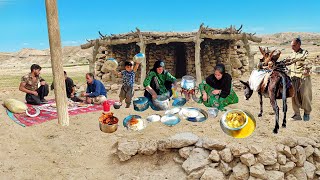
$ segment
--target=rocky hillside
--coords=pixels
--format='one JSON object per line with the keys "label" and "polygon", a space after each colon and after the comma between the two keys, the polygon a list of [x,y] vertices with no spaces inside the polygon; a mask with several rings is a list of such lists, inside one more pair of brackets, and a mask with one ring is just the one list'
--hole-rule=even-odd
{"label": "rocky hillside", "polygon": [[283,45],[290,44],[291,40],[294,38],[300,37],[302,41],[303,44],[316,45],[320,46],[320,33],[315,33],[297,32],[285,32],[283,33],[279,33],[262,35],[259,36],[263,38],[262,44],[268,44]]}
{"label": "rocky hillside", "polygon": [[[0,53],[0,66],[13,67],[18,67],[29,66],[34,63],[40,64],[43,66],[49,66],[51,65],[50,58],[50,53],[49,49],[43,50],[24,48],[17,52],[9,53]],[[79,47],[77,46],[73,46],[75,47],[63,47],[62,52],[63,50],[63,61],[64,65],[77,64],[83,64],[87,63],[89,58],[92,58],[92,50],[90,49],[83,50]]]}

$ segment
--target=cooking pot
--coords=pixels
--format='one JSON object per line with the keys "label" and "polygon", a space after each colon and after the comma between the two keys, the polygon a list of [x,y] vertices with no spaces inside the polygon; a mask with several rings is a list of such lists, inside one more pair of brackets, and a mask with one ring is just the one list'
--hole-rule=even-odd
{"label": "cooking pot", "polygon": [[149,108],[149,103],[147,98],[145,97],[140,97],[136,98],[133,100],[134,110],[139,111],[143,111]]}
{"label": "cooking pot", "polygon": [[196,81],[194,77],[193,76],[185,75],[187,76],[183,76],[182,79],[181,84],[181,88],[188,90],[190,90],[194,89],[196,85]]}

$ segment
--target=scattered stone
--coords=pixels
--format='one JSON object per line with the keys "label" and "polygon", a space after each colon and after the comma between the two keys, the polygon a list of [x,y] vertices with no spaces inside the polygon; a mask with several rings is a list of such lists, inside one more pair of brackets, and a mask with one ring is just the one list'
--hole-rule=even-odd
{"label": "scattered stone", "polygon": [[284,148],[283,153],[289,158],[292,156],[291,151],[289,146],[284,146]]}
{"label": "scattered stone", "polygon": [[210,150],[222,150],[226,147],[226,143],[216,140],[206,138],[204,139],[203,140],[203,147]]}
{"label": "scattered stone", "polygon": [[260,146],[256,145],[250,145],[249,147],[248,145],[249,151],[250,153],[254,154],[258,154],[262,152],[262,148]]}
{"label": "scattered stone", "polygon": [[304,167],[295,167],[295,168],[288,172],[288,173],[293,175],[299,180],[307,180],[307,177]]}
{"label": "scattered stone", "polygon": [[266,172],[263,164],[259,163],[256,163],[256,164],[250,167],[250,175],[256,178],[265,179],[266,179]]}
{"label": "scattered stone", "polygon": [[319,148],[314,148],[314,154],[313,152],[314,157],[319,158],[320,158],[320,152]]}
{"label": "scattered stone", "polygon": [[225,162],[229,163],[230,162],[233,160],[233,156],[231,152],[230,148],[226,148],[218,153],[220,154],[222,160]]}
{"label": "scattered stone", "polygon": [[281,153],[283,153],[284,149],[285,146],[282,144],[277,144],[276,146],[276,150]]}
{"label": "scattered stone", "polygon": [[129,141],[127,140],[123,140],[118,143],[117,154],[121,162],[122,161],[126,161],[130,159],[131,157],[131,156],[135,155],[138,151],[140,146],[138,142],[134,140]]}
{"label": "scattered stone", "polygon": [[308,145],[308,146],[304,148],[305,152],[307,158],[313,154],[314,152],[314,148],[310,145]]}
{"label": "scattered stone", "polygon": [[297,160],[297,163],[296,163],[298,167],[299,167],[303,166],[305,161],[306,161],[306,156],[304,148],[301,146],[296,146],[297,154],[296,152],[295,156]]}
{"label": "scattered stone", "polygon": [[310,179],[313,179],[315,175],[316,167],[312,164],[310,162],[306,161],[304,164],[304,168],[307,176],[309,180]]}
{"label": "scattered stone", "polygon": [[297,139],[296,139],[292,137],[287,137],[282,140],[282,144],[286,145],[292,148],[293,147],[295,147],[298,143]]}
{"label": "scattered stone", "polygon": [[273,180],[283,180],[284,178],[284,173],[283,172],[275,171],[266,171],[267,177],[268,179]]}
{"label": "scattered stone", "polygon": [[157,144],[158,144],[158,150],[161,151],[167,151],[166,147],[167,141],[165,140],[159,140]]}
{"label": "scattered stone", "polygon": [[204,173],[201,178],[201,180],[220,180],[225,179],[225,178],[224,174],[220,171],[214,168],[206,168],[205,172]]}
{"label": "scattered stone", "polygon": [[195,145],[197,147],[202,148],[203,146],[203,140],[204,139],[200,138]]}
{"label": "scattered stone", "polygon": [[209,164],[210,164],[209,156],[209,152],[207,150],[200,148],[197,148],[193,149],[190,155],[187,160],[183,162],[182,167],[186,172],[188,174],[195,170],[198,170]]}
{"label": "scattered stone", "polygon": [[232,169],[233,173],[231,174],[232,178],[230,176],[230,179],[234,178],[233,179],[245,180],[249,178],[249,170],[247,166],[241,163],[239,163]]}
{"label": "scattered stone", "polygon": [[246,153],[248,154],[244,154],[240,156],[240,158],[241,162],[249,167],[256,163],[256,161],[254,155],[250,153]]}
{"label": "scattered stone", "polygon": [[219,162],[220,161],[220,157],[218,152],[216,150],[212,150],[209,156],[210,159],[214,162]]}
{"label": "scattered stone", "polygon": [[233,146],[231,149],[233,156],[238,157],[242,156],[241,155],[249,152],[249,149],[247,147],[241,146]]}
{"label": "scattered stone", "polygon": [[149,140],[151,141],[148,141],[140,143],[140,147],[138,151],[139,154],[146,155],[150,155],[154,154],[157,150],[158,146],[157,142],[153,140]]}
{"label": "scattered stone", "polygon": [[298,180],[294,175],[290,174],[286,175],[285,174],[285,179],[288,180]]}
{"label": "scattered stone", "polygon": [[295,167],[296,167],[296,164],[293,162],[288,162],[284,165],[280,165],[280,171],[285,173],[290,171],[291,170]]}
{"label": "scattered stone", "polygon": [[196,135],[192,133],[188,132],[183,132],[185,133],[179,133],[174,135],[169,138],[166,144],[166,148],[180,148],[193,145],[198,141],[199,137]]}
{"label": "scattered stone", "polygon": [[286,156],[282,154],[278,154],[278,163],[282,165],[286,164]]}
{"label": "scattered stone", "polygon": [[219,163],[211,163],[208,165],[212,168],[215,168],[219,166]]}
{"label": "scattered stone", "polygon": [[173,160],[177,163],[180,164],[184,164],[182,163],[186,160],[185,159],[177,155],[178,156],[174,156]]}
{"label": "scattered stone", "polygon": [[307,161],[313,164],[314,164],[314,161],[313,156],[309,156],[307,159]]}
{"label": "scattered stone", "polygon": [[311,138],[303,137],[298,137],[297,139],[298,145],[305,147],[309,146],[307,145],[316,146],[317,143],[312,139]]}
{"label": "scattered stone", "polygon": [[228,176],[231,172],[232,168],[226,163],[223,161],[221,161],[219,167],[221,171],[222,171],[224,175]]}
{"label": "scattered stone", "polygon": [[266,164],[265,169],[270,171],[273,170],[279,171],[280,169],[280,164],[278,163],[276,163],[272,165],[267,165]]}
{"label": "scattered stone", "polygon": [[179,155],[184,158],[187,159],[189,156],[191,152],[194,148],[195,147],[191,146],[189,147],[184,147],[180,149],[179,150]]}
{"label": "scattered stone", "polygon": [[205,168],[201,168],[203,169],[196,170],[192,172],[187,176],[187,180],[193,180],[200,179],[203,175],[206,169]]}
{"label": "scattered stone", "polygon": [[277,161],[277,153],[274,151],[264,151],[261,153],[259,153],[258,157],[258,161],[265,165],[272,165],[276,163]]}

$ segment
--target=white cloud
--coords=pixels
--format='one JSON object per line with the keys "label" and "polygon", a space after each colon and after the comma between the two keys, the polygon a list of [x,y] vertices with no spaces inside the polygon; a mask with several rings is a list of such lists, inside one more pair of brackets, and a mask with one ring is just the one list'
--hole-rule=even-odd
{"label": "white cloud", "polygon": [[25,42],[21,44],[25,45],[23,46],[31,45],[29,43]]}
{"label": "white cloud", "polygon": [[40,46],[44,46],[44,43],[39,43]]}
{"label": "white cloud", "polygon": [[256,27],[249,27],[245,28],[244,26],[244,31],[247,32],[252,32],[252,33],[256,32],[257,34],[265,32],[265,28],[263,27],[258,27],[260,26]]}
{"label": "white cloud", "polygon": [[62,46],[74,46],[79,45],[82,43],[79,41],[70,40],[68,41],[62,41]]}

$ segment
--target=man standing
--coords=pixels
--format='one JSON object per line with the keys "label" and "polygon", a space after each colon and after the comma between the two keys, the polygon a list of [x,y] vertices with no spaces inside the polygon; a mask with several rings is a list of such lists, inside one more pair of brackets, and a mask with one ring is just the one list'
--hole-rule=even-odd
{"label": "man standing", "polygon": [[307,50],[303,50],[300,46],[301,46],[301,42],[300,38],[296,38],[292,40],[291,44],[293,52],[286,60],[286,64],[290,65],[290,73],[295,93],[294,97],[292,97],[292,106],[294,113],[292,117],[293,120],[302,120],[300,113],[300,108],[304,110],[303,121],[310,121],[310,114],[312,109],[311,105],[312,97],[312,86],[311,82],[310,71],[313,64],[307,60],[308,52]]}
{"label": "man standing", "polygon": [[86,102],[89,104],[101,104],[107,99],[106,96],[107,93],[105,88],[102,82],[98,80],[94,79],[94,75],[91,73],[87,73],[86,76],[87,85],[87,89],[86,92],[82,93],[82,96],[86,97]]}
{"label": "man standing", "polygon": [[49,87],[46,83],[45,80],[40,77],[40,74],[41,68],[38,64],[33,64],[30,69],[31,69],[31,73],[26,74],[26,75],[21,78],[21,82],[19,88],[19,90],[26,93],[26,97],[25,98],[28,104],[38,105],[41,104],[47,103],[47,101],[43,98],[48,95],[49,91]]}

